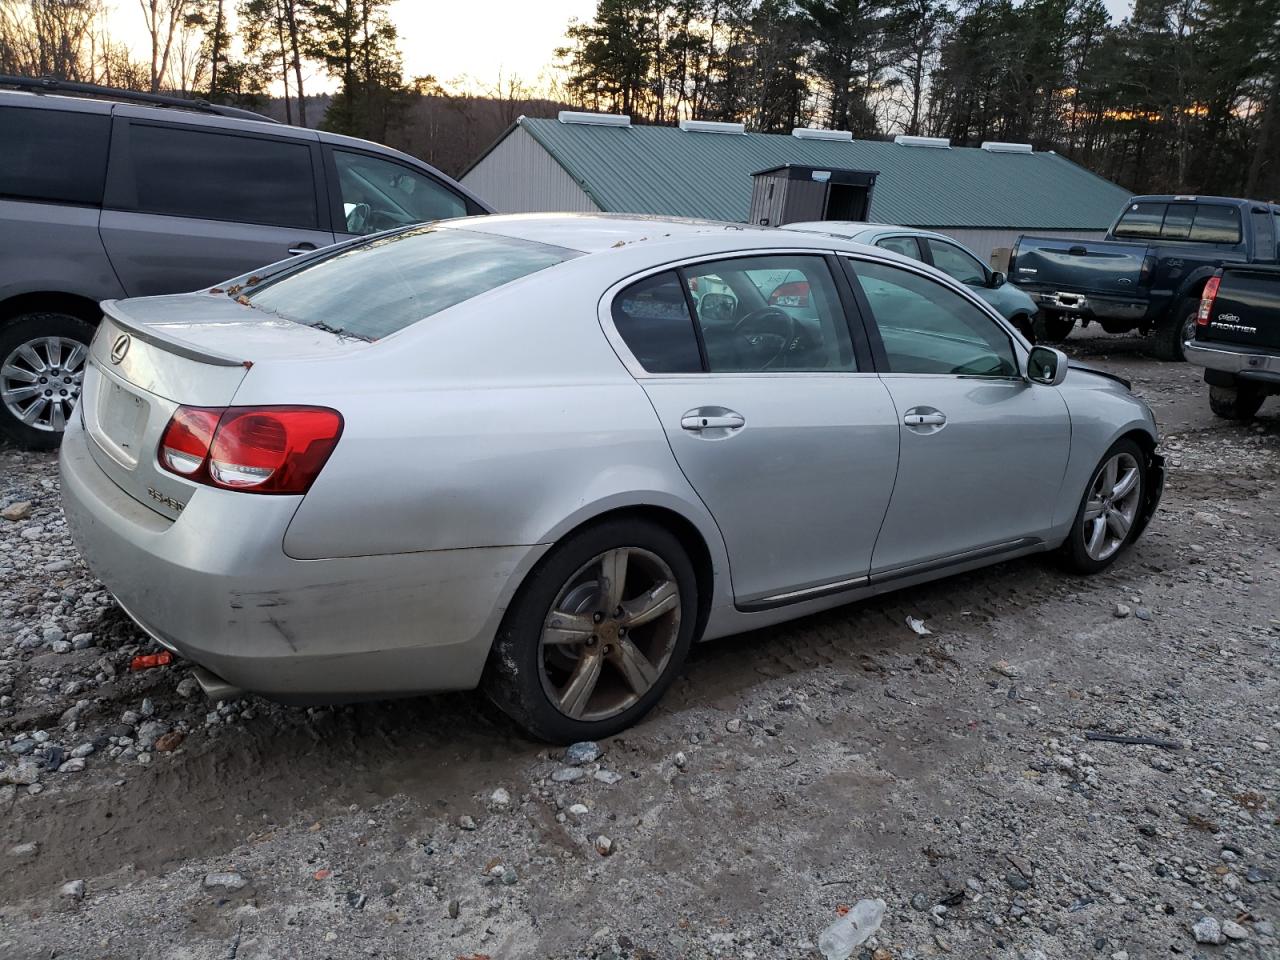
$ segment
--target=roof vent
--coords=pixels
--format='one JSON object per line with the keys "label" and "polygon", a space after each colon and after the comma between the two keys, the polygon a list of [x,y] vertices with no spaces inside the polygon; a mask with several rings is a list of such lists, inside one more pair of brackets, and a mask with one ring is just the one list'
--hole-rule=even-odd
{"label": "roof vent", "polygon": [[1032,144],[1022,143],[985,141],[981,145],[981,149],[988,152],[998,153],[1033,154],[1033,149]]}
{"label": "roof vent", "polygon": [[851,142],[854,136],[848,131],[797,127],[792,129],[792,137],[802,139]]}
{"label": "roof vent", "polygon": [[631,119],[629,115],[594,113],[584,112],[560,111],[558,115],[559,122],[592,125],[623,127],[630,127]]}
{"label": "roof vent", "polygon": [[941,138],[906,135],[896,135],[893,142],[898,145],[939,149],[951,149],[951,144],[949,138]]}
{"label": "roof vent", "polygon": [[745,134],[745,124],[738,122],[726,122],[691,120],[680,120],[679,125],[680,130],[690,132],[724,134]]}

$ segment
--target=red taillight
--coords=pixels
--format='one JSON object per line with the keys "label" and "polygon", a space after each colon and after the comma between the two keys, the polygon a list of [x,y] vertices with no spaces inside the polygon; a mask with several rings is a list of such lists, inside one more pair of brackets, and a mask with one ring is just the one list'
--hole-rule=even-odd
{"label": "red taillight", "polygon": [[788,307],[807,307],[809,302],[810,288],[807,281],[794,281],[792,282],[784,283],[775,288],[768,300],[769,306]]}
{"label": "red taillight", "polygon": [[173,415],[167,426],[161,439],[158,454],[161,465],[166,469],[181,476],[192,477],[202,470],[216,428],[223,412],[221,408],[180,407]]}
{"label": "red taillight", "polygon": [[180,407],[166,428],[158,451],[161,465],[169,471],[207,485],[250,492],[280,494],[305,494],[335,448],[344,424],[337,411],[320,407],[281,406],[213,408]]}
{"label": "red taillight", "polygon": [[1221,280],[1219,276],[1213,276],[1206,282],[1196,317],[1196,324],[1200,326],[1208,326],[1214,302],[1217,295]]}

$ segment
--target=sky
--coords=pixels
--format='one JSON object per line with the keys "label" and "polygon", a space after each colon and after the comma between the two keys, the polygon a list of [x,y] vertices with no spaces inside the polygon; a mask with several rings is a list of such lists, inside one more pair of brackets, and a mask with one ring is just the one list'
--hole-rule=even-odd
{"label": "sky", "polygon": [[[596,7],[596,0],[474,0],[443,2],[436,0],[395,0],[390,11],[399,32],[406,79],[430,74],[448,87],[465,77],[473,88],[495,87],[499,78],[517,76],[529,86],[540,86],[539,77],[553,62],[555,48],[564,44],[564,31],[571,19],[589,20]],[[147,48],[146,34],[137,0],[117,0],[110,21],[112,30],[131,45],[141,60]],[[1114,19],[1128,15],[1133,0],[1104,0]],[[325,85],[319,82],[307,89],[315,90]]]}

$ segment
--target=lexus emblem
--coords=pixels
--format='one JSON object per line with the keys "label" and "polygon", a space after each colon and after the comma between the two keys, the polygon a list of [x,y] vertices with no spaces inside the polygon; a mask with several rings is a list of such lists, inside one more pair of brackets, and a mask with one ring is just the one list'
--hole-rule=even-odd
{"label": "lexus emblem", "polygon": [[131,337],[127,334],[121,334],[115,340],[112,345],[110,353],[110,359],[113,364],[117,364],[121,363],[128,353],[131,343]]}

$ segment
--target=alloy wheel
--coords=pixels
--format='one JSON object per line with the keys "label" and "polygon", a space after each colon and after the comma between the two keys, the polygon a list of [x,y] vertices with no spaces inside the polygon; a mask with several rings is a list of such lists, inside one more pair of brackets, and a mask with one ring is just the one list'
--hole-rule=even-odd
{"label": "alloy wheel", "polygon": [[576,571],[561,588],[546,617],[540,637],[539,662],[543,690],[560,712],[569,718],[589,722],[613,718],[636,704],[658,681],[668,666],[680,635],[681,599],[677,580],[669,565],[656,554],[637,547],[617,547],[598,555]]}
{"label": "alloy wheel", "polygon": [[81,392],[88,347],[79,341],[64,337],[53,336],[39,338],[20,344],[0,363],[0,400],[18,421],[37,430],[58,433],[62,432]]}
{"label": "alloy wheel", "polygon": [[1141,466],[1130,453],[1122,452],[1111,456],[1096,474],[1085,504],[1082,528],[1085,551],[1090,558],[1096,561],[1106,560],[1122,547],[1136,519],[1140,504],[1141,490]]}

